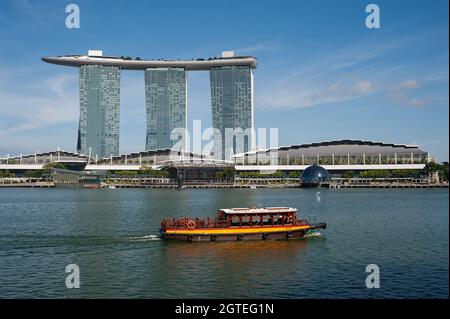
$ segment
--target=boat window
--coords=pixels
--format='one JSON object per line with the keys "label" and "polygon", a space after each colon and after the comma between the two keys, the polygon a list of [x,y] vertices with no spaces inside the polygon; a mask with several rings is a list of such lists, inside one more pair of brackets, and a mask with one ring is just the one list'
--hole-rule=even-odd
{"label": "boat window", "polygon": [[239,216],[232,216],[231,219],[231,226],[239,226],[240,224],[239,220]]}
{"label": "boat window", "polygon": [[274,225],[278,225],[282,224],[282,220],[281,215],[274,215],[273,217],[274,221]]}
{"label": "boat window", "polygon": [[269,215],[264,215],[263,218],[263,225],[271,225],[272,223],[271,216]]}
{"label": "boat window", "polygon": [[242,219],[242,226],[251,226],[250,221],[250,216],[243,216]]}

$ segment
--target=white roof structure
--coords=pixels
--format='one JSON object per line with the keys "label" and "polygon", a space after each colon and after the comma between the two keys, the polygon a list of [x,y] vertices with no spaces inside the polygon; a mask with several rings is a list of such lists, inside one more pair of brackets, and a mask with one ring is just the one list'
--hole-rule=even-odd
{"label": "white roof structure", "polygon": [[293,213],[297,212],[297,208],[287,207],[263,207],[259,208],[253,207],[255,208],[237,208],[221,209],[219,210],[227,214],[265,214],[284,213],[289,213],[289,212]]}
{"label": "white roof structure", "polygon": [[187,70],[209,70],[215,67],[234,66],[247,66],[256,69],[257,61],[256,57],[246,56],[236,56],[230,51],[225,51],[224,56],[205,59],[202,58],[189,60],[170,60],[166,59],[148,60],[137,58],[134,60],[128,57],[103,56],[103,52],[99,50],[90,50],[87,55],[48,56],[41,59],[48,63],[67,66],[78,67],[85,65],[115,66],[125,70],[145,70],[149,68],[183,68]]}

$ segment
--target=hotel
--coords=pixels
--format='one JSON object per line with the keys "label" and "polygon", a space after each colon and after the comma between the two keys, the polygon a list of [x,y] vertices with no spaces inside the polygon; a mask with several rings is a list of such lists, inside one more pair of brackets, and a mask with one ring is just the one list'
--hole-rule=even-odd
{"label": "hotel", "polygon": [[93,154],[102,157],[119,155],[119,131],[120,109],[120,72],[118,67],[110,66],[88,65],[84,65],[80,67],[80,113],[77,144],[77,152],[85,154]]}
{"label": "hotel", "polygon": [[256,58],[249,56],[235,56],[233,51],[224,51],[221,57],[191,60],[143,60],[139,58],[104,56],[102,51],[90,50],[87,55],[72,55],[41,58],[44,62],[80,68],[80,116],[77,149],[80,153],[101,158],[119,155],[120,75],[120,70],[144,70],[147,119],[145,151],[172,148],[176,145],[185,145],[185,141],[179,141],[180,137],[184,138],[183,132],[187,131],[187,72],[192,71],[210,71],[212,119],[214,130],[214,158],[229,160],[235,154],[251,151],[253,147],[253,70],[256,66]]}

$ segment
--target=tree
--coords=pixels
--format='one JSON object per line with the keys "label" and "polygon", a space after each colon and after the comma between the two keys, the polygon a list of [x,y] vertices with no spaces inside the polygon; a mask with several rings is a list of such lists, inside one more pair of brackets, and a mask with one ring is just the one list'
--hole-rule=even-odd
{"label": "tree", "polygon": [[224,177],[225,177],[227,181],[232,180],[233,180],[235,175],[235,171],[234,167],[226,167],[226,169],[225,167],[223,171]]}
{"label": "tree", "polygon": [[5,178],[12,177],[16,177],[16,174],[11,172],[7,170],[3,170],[5,171],[0,171],[0,177],[7,177]]}
{"label": "tree", "polygon": [[428,175],[435,172],[438,172],[442,169],[442,165],[439,164],[435,162],[431,161],[432,162],[427,163],[422,171],[424,175]]}
{"label": "tree", "polygon": [[351,171],[345,171],[342,175],[343,178],[348,178],[346,179],[350,178],[353,178],[354,173]]}
{"label": "tree", "polygon": [[288,177],[291,178],[299,178],[300,176],[300,172],[298,171],[292,171],[288,173]]}
{"label": "tree", "polygon": [[38,178],[42,177],[42,171],[36,170],[28,170],[24,172],[23,176],[25,177],[34,178]]}
{"label": "tree", "polygon": [[42,175],[49,175],[52,168],[53,169],[66,169],[66,168],[65,164],[61,163],[49,163],[44,165],[42,171]]}
{"label": "tree", "polygon": [[224,175],[225,176],[223,171],[218,171],[220,172],[216,172],[216,178],[220,180],[224,179]]}
{"label": "tree", "polygon": [[440,173],[440,177],[443,178],[441,179],[447,182],[449,181],[449,164],[448,162],[444,162],[443,161],[442,166]]}

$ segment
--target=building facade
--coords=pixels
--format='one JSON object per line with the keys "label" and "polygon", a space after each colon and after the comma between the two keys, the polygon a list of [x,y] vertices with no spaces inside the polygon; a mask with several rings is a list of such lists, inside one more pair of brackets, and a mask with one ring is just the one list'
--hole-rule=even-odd
{"label": "building facade", "polygon": [[422,150],[416,145],[399,144],[358,140],[339,140],[333,141],[285,146],[272,149],[253,151],[247,153],[234,156],[235,168],[240,171],[303,171],[305,168],[315,164],[322,166],[330,172],[339,171],[359,171],[372,170],[423,169],[426,163],[437,160],[427,152]]}
{"label": "building facade", "polygon": [[[187,125],[186,118],[187,97],[186,82],[186,71],[182,68],[153,68],[145,71],[146,121],[147,119],[146,150],[169,149],[174,147],[177,142],[184,146],[184,135],[183,135]],[[170,138],[173,133],[173,139]]]}
{"label": "building facade", "polygon": [[120,104],[120,68],[112,66],[90,65],[84,65],[80,67],[80,112],[77,147],[78,152],[84,154],[90,154],[90,156],[99,158],[119,155],[119,146]]}
{"label": "building facade", "polygon": [[187,103],[187,71],[210,71],[212,119],[214,130],[214,158],[219,159],[230,159],[233,154],[246,152],[253,149],[253,70],[257,65],[256,57],[249,56],[234,56],[234,51],[224,51],[220,57],[169,60],[163,59],[147,59],[111,56],[104,56],[102,50],[89,50],[87,55],[82,54],[48,57],[43,57],[42,60],[49,63],[80,68],[80,116],[77,148],[78,152],[100,158],[108,158],[119,154],[120,70],[144,70],[147,119],[146,140],[145,150],[173,149],[177,150],[186,149],[187,138],[187,119],[186,115]]}
{"label": "building facade", "polygon": [[252,149],[253,127],[253,72],[251,67],[247,66],[228,66],[224,67],[215,67],[210,70],[211,100],[212,108],[212,123],[215,130],[214,139],[214,157],[217,159],[230,159],[233,154],[248,152]]}

